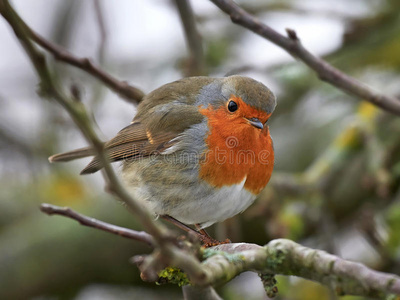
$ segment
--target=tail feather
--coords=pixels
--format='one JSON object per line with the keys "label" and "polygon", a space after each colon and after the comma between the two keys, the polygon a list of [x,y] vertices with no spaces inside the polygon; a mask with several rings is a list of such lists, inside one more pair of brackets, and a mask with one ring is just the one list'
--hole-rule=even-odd
{"label": "tail feather", "polygon": [[67,162],[73,160],[82,158],[95,155],[94,150],[89,147],[84,147],[86,148],[82,148],[63,153],[53,155],[48,158],[49,162],[53,163],[54,162]]}
{"label": "tail feather", "polygon": [[90,163],[80,172],[80,176],[81,175],[91,174],[94,173],[98,171],[102,168],[103,168],[103,165],[102,165],[97,157],[94,157]]}

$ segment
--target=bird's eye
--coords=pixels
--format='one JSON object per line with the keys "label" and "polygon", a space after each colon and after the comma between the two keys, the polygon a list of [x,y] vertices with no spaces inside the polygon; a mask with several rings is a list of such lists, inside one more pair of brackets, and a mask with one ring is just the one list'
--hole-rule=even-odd
{"label": "bird's eye", "polygon": [[235,112],[238,108],[238,107],[237,103],[231,100],[228,104],[228,110],[231,112]]}

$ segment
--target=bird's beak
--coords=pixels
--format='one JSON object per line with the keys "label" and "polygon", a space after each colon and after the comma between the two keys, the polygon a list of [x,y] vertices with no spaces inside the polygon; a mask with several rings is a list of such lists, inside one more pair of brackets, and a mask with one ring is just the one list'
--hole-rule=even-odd
{"label": "bird's beak", "polygon": [[255,127],[261,129],[265,128],[264,127],[263,123],[257,118],[251,118],[246,120],[248,121],[248,122]]}

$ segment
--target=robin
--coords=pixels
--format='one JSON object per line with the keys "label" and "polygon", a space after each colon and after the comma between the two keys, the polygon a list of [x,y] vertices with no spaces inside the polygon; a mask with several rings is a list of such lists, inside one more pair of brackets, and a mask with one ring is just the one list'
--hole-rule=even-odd
{"label": "robin", "polygon": [[[203,229],[216,222],[220,222],[243,211],[251,205],[270,179],[274,163],[274,154],[272,141],[267,123],[276,105],[275,96],[265,85],[248,77],[238,76],[231,76],[223,78],[195,77],[186,78],[164,85],[145,96],[137,108],[137,113],[132,122],[104,145],[105,152],[111,162],[122,161],[122,181],[132,196],[156,216],[160,216],[174,223],[185,230],[193,230],[188,225],[194,224],[201,239],[205,244],[214,241]],[[49,157],[50,162],[66,161],[94,155],[94,151],[89,148],[83,148]],[[91,162],[82,170],[81,174],[94,173],[103,167],[96,155]]]}

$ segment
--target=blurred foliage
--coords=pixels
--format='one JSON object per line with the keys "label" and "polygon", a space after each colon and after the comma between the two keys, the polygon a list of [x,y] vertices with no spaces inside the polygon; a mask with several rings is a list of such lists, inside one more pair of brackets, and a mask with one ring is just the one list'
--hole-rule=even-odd
{"label": "blurred foliage", "polygon": [[395,204],[391,206],[389,210],[386,213],[386,218],[388,234],[387,245],[388,249],[394,257],[399,257],[400,255],[400,233],[399,235],[400,229],[400,203],[395,203]]}
{"label": "blurred foliage", "polygon": [[[400,119],[357,100],[318,80],[315,75],[299,62],[262,66],[242,66],[233,49],[247,32],[227,21],[216,31],[207,34],[207,27],[223,17],[216,10],[214,14],[197,16],[205,48],[206,68],[211,74],[221,76],[234,70],[273,81],[277,87],[278,105],[270,124],[276,151],[276,167],[271,182],[254,205],[241,215],[216,226],[210,232],[220,238],[265,244],[272,238],[289,238],[311,247],[321,248],[349,259],[357,260],[379,270],[400,274]],[[103,184],[99,178],[78,177],[81,162],[49,167],[46,158],[52,153],[71,149],[80,138],[64,112],[34,95],[35,78],[30,78],[28,91],[18,91],[41,108],[41,117],[33,133],[23,134],[33,124],[20,124],[12,118],[0,122],[1,179],[0,184],[0,299],[24,299],[36,297],[91,299],[101,293],[123,299],[155,291],[160,299],[176,299],[181,291],[172,285],[158,286],[143,283],[136,268],[128,263],[130,256],[149,251],[144,245],[81,226],[74,221],[59,217],[49,218],[39,212],[38,205],[42,202],[68,206],[88,215],[121,226],[140,228],[125,208],[103,192]],[[373,9],[363,16],[340,15],[346,27],[342,46],[324,57],[337,67],[388,94],[400,95],[400,14],[400,1],[388,0],[377,5],[365,0]],[[182,74],[187,53],[185,49],[177,49],[174,57],[158,61],[133,56],[106,59],[105,66],[122,79],[134,81],[142,77],[153,79],[162,74]],[[78,82],[83,91],[82,100],[90,106],[101,127],[122,120],[120,113],[106,106],[109,94],[88,76],[62,64],[53,63],[54,74],[68,87],[71,82]],[[78,12],[89,8],[77,1],[60,4],[49,26],[52,40],[68,48],[73,44],[74,32],[83,24]],[[308,281],[278,276],[278,299],[336,299],[329,289]],[[245,6],[259,16],[274,11],[308,16],[319,12],[299,8],[296,1],[270,1],[258,6],[253,2]],[[226,299],[242,299],[236,289],[242,279],[238,279],[220,290]],[[263,288],[258,278],[243,279],[249,285],[258,287],[246,291],[246,299],[256,299]],[[8,99],[0,98],[0,106],[23,97],[18,95]],[[19,83],[27,79],[22,76],[14,79]],[[143,16],[150,23],[152,16]],[[354,296],[342,299],[360,299]]]}
{"label": "blurred foliage", "polygon": [[219,66],[223,64],[225,60],[228,56],[229,48],[229,44],[230,46],[229,40],[225,39],[218,39],[214,40],[211,40],[207,41],[206,47],[206,51],[205,56],[207,65],[211,68],[214,68]]}

